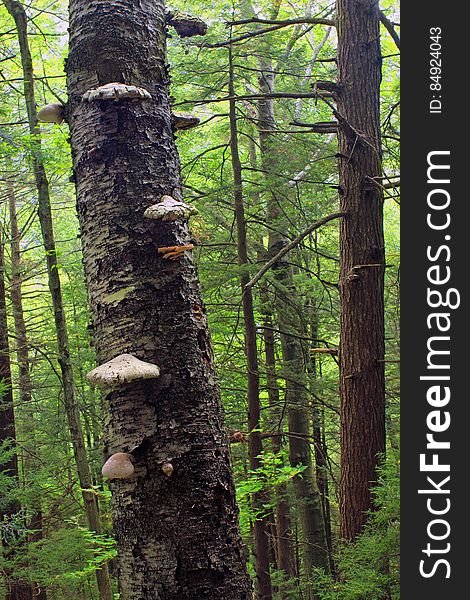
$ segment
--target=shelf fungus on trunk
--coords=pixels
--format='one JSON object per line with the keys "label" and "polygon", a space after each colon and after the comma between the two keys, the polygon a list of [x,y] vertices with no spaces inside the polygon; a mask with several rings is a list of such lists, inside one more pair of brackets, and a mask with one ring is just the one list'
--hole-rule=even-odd
{"label": "shelf fungus on trunk", "polygon": [[38,111],[37,116],[38,120],[42,122],[60,124],[64,121],[63,115],[63,111],[64,107],[60,104],[55,103],[53,104],[48,104],[43,107]]}
{"label": "shelf fungus on trunk", "polygon": [[229,435],[229,442],[232,443],[245,443],[245,435],[243,432],[239,431],[231,431]]}
{"label": "shelf fungus on trunk", "polygon": [[117,357],[99,366],[88,373],[87,378],[90,383],[99,387],[104,388],[140,380],[158,378],[160,374],[160,370],[158,366],[141,360],[130,354],[122,354]]}
{"label": "shelf fungus on trunk", "polygon": [[197,209],[193,206],[177,200],[170,196],[164,195],[160,202],[147,208],[144,213],[144,217],[151,219],[167,221],[174,221],[181,218],[187,218],[198,213]]}
{"label": "shelf fungus on trunk", "polygon": [[192,244],[188,244],[186,245],[172,246],[166,247],[162,247],[158,248],[158,253],[163,255],[162,259],[167,259],[174,260],[178,259],[184,252],[192,250],[195,246]]}
{"label": "shelf fungus on trunk", "polygon": [[83,99],[89,102],[98,101],[115,101],[115,102],[123,100],[148,100],[152,98],[149,92],[143,88],[133,85],[116,82],[112,82],[101,86],[97,88],[89,90],[83,94]]}
{"label": "shelf fungus on trunk", "polygon": [[102,468],[102,475],[109,479],[126,479],[130,477],[134,474],[134,467],[131,455],[127,453],[117,452],[119,453],[112,454],[105,463]]}
{"label": "shelf fungus on trunk", "polygon": [[167,24],[173,27],[180,38],[181,37],[204,36],[207,32],[207,24],[201,19],[188,14],[176,12],[167,12],[166,19]]}
{"label": "shelf fungus on trunk", "polygon": [[172,113],[172,126],[174,130],[186,130],[198,126],[200,122],[200,118],[196,116],[189,113]]}

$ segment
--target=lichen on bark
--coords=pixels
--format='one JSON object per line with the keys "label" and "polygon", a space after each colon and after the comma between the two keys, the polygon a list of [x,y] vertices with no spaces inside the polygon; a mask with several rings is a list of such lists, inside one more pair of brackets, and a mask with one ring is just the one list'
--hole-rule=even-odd
{"label": "lichen on bark", "polygon": [[[187,252],[176,261],[163,260],[156,248],[187,244],[190,240],[187,220],[166,221],[146,219],[143,215],[153,198],[167,195],[182,199],[178,157],[173,138],[165,50],[165,14],[162,0],[122,0],[113,3],[72,0],[70,4],[70,52],[67,62],[69,100],[67,114],[70,129],[84,261],[97,357],[100,364],[124,352],[161,367],[161,378],[114,388],[104,395],[107,453],[133,451],[135,478],[111,482],[113,522],[119,553],[119,583],[122,600],[213,598],[232,600],[251,599],[251,588],[243,560],[231,470],[217,382],[212,363],[212,353],[205,315],[201,315],[201,301],[194,258]],[[85,91],[113,81],[128,82],[148,90],[152,98],[143,102],[85,102],[82,98]],[[161,471],[164,463],[170,461],[174,469],[170,478]],[[133,286],[124,297],[118,293]],[[108,301],[119,296],[119,302]]]}

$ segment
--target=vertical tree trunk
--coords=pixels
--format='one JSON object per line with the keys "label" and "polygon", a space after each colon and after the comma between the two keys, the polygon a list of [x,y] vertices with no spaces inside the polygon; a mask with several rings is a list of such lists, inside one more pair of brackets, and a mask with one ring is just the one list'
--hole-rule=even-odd
{"label": "vertical tree trunk", "polygon": [[17,219],[15,194],[13,185],[10,181],[8,184],[8,197],[10,221],[11,241],[11,279],[10,292],[15,329],[16,347],[16,351],[18,363],[20,399],[20,403],[26,410],[31,403],[31,387],[29,354],[26,328],[24,318],[22,294],[22,272],[20,246],[20,236]]}
{"label": "vertical tree trunk", "polygon": [[[329,556],[330,570],[334,572],[333,546],[332,539],[331,516],[329,496],[328,473],[328,450],[324,436],[324,413],[323,408],[319,403],[317,399],[313,397],[312,410],[312,434],[315,452],[315,470],[318,489],[321,497],[323,517],[325,528],[325,533]],[[318,339],[318,318],[317,309],[310,300],[307,305],[306,310],[310,318],[310,328],[306,330],[306,334],[313,340]],[[309,362],[309,372],[312,389],[314,386],[318,376],[315,355],[311,355]],[[318,346],[314,340],[311,347],[314,348]]]}
{"label": "vertical tree trunk", "polygon": [[[13,183],[8,182],[8,196],[11,238],[11,270],[10,293],[15,332],[16,349],[19,378],[19,403],[23,410],[24,420],[23,430],[29,449],[34,450],[35,446],[35,436],[34,425],[35,417],[32,405],[32,386],[30,374],[30,364],[28,340],[23,308],[22,285],[22,269],[20,244],[21,240],[17,217],[15,192]],[[40,506],[36,506],[29,526],[36,532],[30,537],[30,541],[38,541],[42,539],[42,516]],[[34,468],[30,463],[30,454],[26,452],[23,461],[23,471],[27,474]],[[33,593],[35,600],[45,600],[46,596],[45,592],[36,585]]]}
{"label": "vertical tree trunk", "polygon": [[[178,156],[173,140],[166,57],[164,1],[160,0],[122,0],[118,3],[71,0],[70,5],[70,51],[67,63],[69,101],[67,115],[70,128],[86,279],[93,322],[94,342],[100,364],[125,352],[161,367],[161,378],[119,386],[104,392],[107,453],[134,451],[135,474],[131,479],[111,480],[113,524],[117,542],[120,593],[123,600],[176,600],[207,599],[246,600],[251,598],[250,582],[246,573],[237,521],[237,509],[217,380],[213,368],[212,351],[194,263],[189,252],[173,260],[163,259],[157,248],[189,243],[188,220],[163,221],[144,218],[143,211],[166,194],[182,199]],[[130,100],[86,102],[82,97],[85,92],[114,81],[144,87],[152,97],[142,102]],[[162,470],[162,464],[170,462],[174,472],[167,477]]]}
{"label": "vertical tree trunk", "polygon": [[336,0],[337,13],[339,89],[337,97],[337,108],[339,123],[339,188],[341,209],[351,215],[340,223],[340,284],[341,306],[340,373],[341,418],[341,535],[349,541],[357,536],[366,520],[366,513],[372,506],[370,486],[375,481],[378,454],[385,452],[384,397],[384,298],[383,294],[384,264],[383,209],[382,183],[379,97],[381,76],[381,60],[379,18],[379,5],[373,0]]}
{"label": "vertical tree trunk", "polygon": [[[277,284],[276,297],[276,306],[281,335],[284,376],[286,376],[286,402],[288,409],[288,430],[293,435],[289,437],[289,453],[291,466],[301,465],[305,467],[301,477],[295,477],[293,483],[301,517],[303,548],[303,559],[306,577],[310,577],[313,566],[329,568],[328,548],[325,532],[320,498],[314,476],[310,445],[309,401],[304,357],[301,343],[297,337],[302,333],[297,312],[299,308],[291,267],[281,261],[273,270]],[[276,129],[273,100],[266,98],[258,102],[261,155],[268,184],[273,185],[269,178],[276,174],[275,155],[272,148],[273,135],[265,132]],[[281,214],[280,203],[274,191],[270,191],[267,209],[267,219],[271,227],[269,235],[269,252],[272,257],[288,242],[284,235],[276,233],[286,227]],[[260,91],[265,94],[272,94],[274,90],[275,77],[270,63],[260,61],[261,72],[259,78]],[[310,590],[311,598],[315,596],[314,591]]]}
{"label": "vertical tree trunk", "polygon": [[[87,519],[90,529],[99,533],[101,529],[97,502],[92,489],[92,479],[87,459],[82,426],[75,395],[72,364],[70,356],[66,318],[62,296],[58,262],[55,244],[48,182],[44,165],[41,155],[41,140],[36,111],[33,63],[28,41],[27,16],[21,3],[15,0],[2,0],[15,22],[18,36],[24,80],[24,93],[32,145],[32,162],[38,197],[38,214],[45,251],[49,286],[51,294],[58,349],[58,359],[61,370],[65,408],[80,485]],[[112,600],[113,596],[107,565],[95,572],[101,600]]]}
{"label": "vertical tree trunk", "polygon": [[[0,227],[0,382],[1,386],[0,393],[0,444],[7,443],[15,444],[16,438],[15,416],[14,412],[8,337],[8,331],[4,269],[4,251],[2,231]],[[6,590],[6,600],[32,600],[33,596],[31,585],[10,577],[10,573],[7,571],[3,573]],[[1,527],[1,543],[2,551],[7,559],[12,559],[15,553],[21,552],[21,547],[16,544],[16,540],[11,538],[11,534],[5,537],[3,533],[8,529]],[[0,523],[19,512],[21,506],[16,502],[7,501],[1,497]],[[15,451],[7,463],[2,464],[2,470],[4,474],[18,480],[18,459]]]}
{"label": "vertical tree trunk", "polygon": [[[251,289],[245,289],[245,285],[250,281],[249,273],[246,267],[249,263],[247,245],[246,224],[244,208],[242,173],[242,168],[239,155],[237,118],[235,101],[231,99],[229,107],[231,156],[234,181],[235,214],[237,229],[237,242],[238,262],[243,269],[240,279],[242,298],[243,315],[245,330],[245,349],[247,364],[248,394],[248,410],[249,450],[250,470],[256,470],[262,466],[260,456],[263,450],[260,427],[259,371],[255,322],[253,304],[253,297]],[[256,567],[256,575],[260,600],[268,600],[272,598],[272,591],[269,560],[268,520],[264,515],[260,518],[257,513],[266,511],[266,503],[265,492],[261,491],[253,494],[253,506],[255,514],[254,527]],[[232,51],[229,47],[229,96],[234,97],[234,78],[232,56]]]}
{"label": "vertical tree trunk", "polygon": [[[277,487],[275,508],[276,522],[277,562],[278,569],[284,572],[287,578],[294,579],[297,574],[295,570],[295,561],[292,540],[290,509],[287,484],[283,483]],[[281,422],[280,397],[276,371],[275,344],[273,330],[273,321],[266,302],[266,291],[262,290],[261,295],[264,300],[263,305],[263,334],[265,350],[266,378],[270,408],[271,422],[274,429],[280,429],[282,426]],[[272,451],[278,454],[281,450],[281,435],[272,437]],[[281,589],[281,598],[286,597]]]}

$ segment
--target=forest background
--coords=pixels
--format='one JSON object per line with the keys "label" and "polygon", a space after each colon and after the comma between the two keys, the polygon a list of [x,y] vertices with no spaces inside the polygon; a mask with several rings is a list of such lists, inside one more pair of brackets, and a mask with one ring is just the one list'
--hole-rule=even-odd
{"label": "forest background", "polygon": [[[383,177],[385,252],[385,293],[386,455],[381,457],[379,485],[373,487],[375,509],[362,532],[347,544],[340,536],[340,406],[338,390],[339,298],[339,226],[336,218],[312,230],[312,225],[338,212],[338,147],[333,102],[327,83],[337,80],[335,6],[330,2],[218,2],[187,5],[174,1],[170,8],[195,14],[208,24],[206,36],[181,37],[169,26],[167,39],[173,113],[190,113],[199,119],[197,126],[176,131],[185,199],[199,210],[191,219],[191,232],[223,402],[240,514],[240,525],[250,572],[257,587],[257,560],[269,571],[272,597],[334,599],[398,598],[399,448],[399,89],[397,35],[398,8],[395,2],[381,1],[382,80],[380,89]],[[15,441],[2,430],[0,492],[1,534],[4,551],[1,563],[0,595],[7,598],[8,581],[17,581],[43,599],[99,599],[96,575],[107,563],[115,595],[115,546],[111,526],[109,489],[100,472],[103,462],[103,417],[99,393],[85,377],[96,365],[84,276],[67,124],[41,123],[41,158],[49,183],[57,261],[51,272],[60,278],[76,401],[90,483],[86,490],[78,475],[69,407],[65,404],[57,326],[50,289],[51,267],[47,268],[37,190],[31,158],[34,153],[17,31],[6,2],[0,5],[0,217],[3,280],[7,327],[2,349],[11,369],[12,388],[6,378],[1,381],[3,428],[11,392],[14,409]],[[64,69],[68,35],[67,2],[35,0],[23,4],[27,17],[27,34],[33,62],[36,106],[67,101]],[[282,259],[282,269],[269,269],[252,288],[261,421],[255,431],[249,426],[247,389],[250,370],[240,281],[247,283],[287,242],[295,242]],[[247,261],[241,265],[236,195],[240,174],[245,212]],[[100,534],[87,527],[86,492],[96,497],[100,510]],[[317,511],[324,524],[325,539],[318,540],[308,522],[308,511]],[[256,469],[250,460],[249,438],[256,433],[263,446]],[[256,551],[256,526],[261,521],[268,541],[266,557]],[[321,543],[327,548],[326,565],[316,563],[314,548]],[[233,161],[234,109],[240,173]],[[11,463],[17,461],[17,475],[11,476]]]}

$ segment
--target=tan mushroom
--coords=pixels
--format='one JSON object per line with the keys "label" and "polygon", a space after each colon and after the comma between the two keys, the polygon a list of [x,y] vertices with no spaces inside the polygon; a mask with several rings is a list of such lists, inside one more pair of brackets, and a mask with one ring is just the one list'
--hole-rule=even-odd
{"label": "tan mushroom", "polygon": [[166,16],[166,22],[175,29],[177,33],[181,38],[195,36],[204,36],[207,32],[207,24],[199,18],[188,14],[176,12],[168,12]]}
{"label": "tan mushroom", "polygon": [[197,126],[200,122],[200,118],[194,115],[187,113],[172,113],[172,125],[175,130],[183,130],[192,128]]}
{"label": "tan mushroom", "polygon": [[61,124],[63,121],[63,105],[59,104],[47,104],[38,111],[37,116],[38,120],[42,122]]}
{"label": "tan mushroom", "polygon": [[83,96],[83,99],[90,102],[95,101],[118,101],[127,99],[136,100],[147,100],[152,98],[149,92],[143,88],[138,87],[134,85],[130,85],[117,82],[113,82],[101,86],[95,89],[88,90]]}
{"label": "tan mushroom", "polygon": [[160,219],[164,221],[173,221],[182,218],[187,218],[198,213],[197,209],[195,207],[176,200],[170,196],[166,195],[162,197],[160,202],[147,208],[144,213],[144,217],[151,219]]}
{"label": "tan mushroom", "polygon": [[167,462],[162,465],[161,469],[165,476],[170,477],[174,470],[173,466],[171,463]]}
{"label": "tan mushroom", "polygon": [[138,380],[157,378],[160,374],[160,370],[158,366],[138,359],[130,354],[122,354],[115,358],[94,369],[87,374],[88,381],[94,385],[104,388],[113,386],[118,384],[129,383]]}
{"label": "tan mushroom", "polygon": [[125,479],[131,477],[134,473],[134,467],[131,454],[119,452],[111,455],[102,467],[102,475],[109,479]]}

